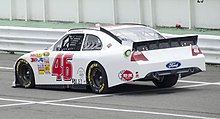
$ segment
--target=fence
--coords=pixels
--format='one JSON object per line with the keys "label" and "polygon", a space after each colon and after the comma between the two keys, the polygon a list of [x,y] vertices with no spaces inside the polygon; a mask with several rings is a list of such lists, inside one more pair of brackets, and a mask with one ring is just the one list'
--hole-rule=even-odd
{"label": "fence", "polygon": [[188,27],[190,28],[194,27],[205,28],[215,28],[220,29],[220,14],[218,14],[220,11],[220,0],[1,0],[0,11],[5,11],[0,13],[0,19],[11,19],[9,20],[18,19],[25,20],[56,21],[60,21],[81,22],[85,22],[116,23],[122,23],[127,22],[140,23],[145,24],[151,26],[175,26],[176,24],[180,24],[184,27]]}
{"label": "fence", "polygon": [[[68,30],[66,29],[50,29],[30,28],[8,27],[0,27],[0,50],[9,51],[30,51],[44,49],[48,48],[60,37]],[[202,50],[202,51],[206,57],[206,62],[209,63],[213,63],[220,64],[220,36],[219,36],[199,35],[199,38],[198,43]],[[165,36],[170,37],[175,37],[174,35],[166,34],[164,34]]]}

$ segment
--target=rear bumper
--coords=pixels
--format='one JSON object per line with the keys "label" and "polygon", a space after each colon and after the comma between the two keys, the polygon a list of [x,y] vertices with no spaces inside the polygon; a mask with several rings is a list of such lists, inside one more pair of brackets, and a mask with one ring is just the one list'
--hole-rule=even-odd
{"label": "rear bumper", "polygon": [[172,61],[154,62],[155,63],[148,61],[150,62],[140,62],[138,63],[139,67],[139,72],[138,70],[139,76],[138,78],[145,79],[151,79],[157,77],[168,75],[177,75],[181,74],[181,77],[185,77],[196,73],[201,72],[206,70],[205,64],[205,60],[204,56],[198,56],[200,57],[195,57],[190,59],[186,59],[176,60],[181,63],[181,66],[177,68],[167,68],[166,66],[169,62],[173,62]]}
{"label": "rear bumper", "polygon": [[167,75],[177,75],[181,74],[181,78],[184,77],[191,75],[196,73],[201,72],[201,71],[202,70],[197,67],[188,67],[190,68],[186,68],[171,70],[160,71],[152,72],[148,73],[144,78],[145,79],[149,79],[156,78]]}

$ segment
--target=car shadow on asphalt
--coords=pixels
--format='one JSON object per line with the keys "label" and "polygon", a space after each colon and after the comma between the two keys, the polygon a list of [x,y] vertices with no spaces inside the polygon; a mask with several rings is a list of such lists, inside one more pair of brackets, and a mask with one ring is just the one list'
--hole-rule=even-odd
{"label": "car shadow on asphalt", "polygon": [[195,91],[198,89],[186,88],[176,88],[175,86],[170,88],[158,88],[152,85],[148,85],[132,84],[125,84],[121,85],[115,88],[112,93],[118,95],[137,95],[135,96],[142,95],[163,95],[170,94],[179,93]]}
{"label": "car shadow on asphalt", "polygon": [[[156,86],[146,83],[142,82],[144,83],[129,83],[120,85],[113,88],[112,87],[109,93],[108,91],[108,94],[119,95],[151,95],[155,94],[158,95],[162,95],[178,93],[189,92],[198,90],[199,89],[191,88],[178,88],[174,86],[175,87],[167,88],[157,88]],[[71,92],[82,93],[86,93],[90,94],[92,93],[91,89],[83,89],[85,90],[79,89],[65,89],[61,88],[47,87],[37,87],[34,89],[43,90],[58,91]]]}

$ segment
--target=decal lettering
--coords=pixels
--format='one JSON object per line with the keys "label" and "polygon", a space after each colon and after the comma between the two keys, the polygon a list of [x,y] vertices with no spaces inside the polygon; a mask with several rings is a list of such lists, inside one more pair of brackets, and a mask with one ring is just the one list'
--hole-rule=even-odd
{"label": "decal lettering", "polygon": [[166,67],[172,69],[173,68],[177,68],[181,66],[181,63],[179,62],[173,61],[175,62],[168,62],[170,63],[166,64]]}
{"label": "decal lettering", "polygon": [[16,71],[20,70],[19,69],[20,64],[24,63],[27,64],[29,63],[27,61],[22,59],[23,60],[19,60],[16,67]]}
{"label": "decal lettering", "polygon": [[45,73],[44,70],[44,65],[45,64],[41,63],[37,65],[38,69],[38,74],[44,74]]}
{"label": "decal lettering", "polygon": [[44,51],[43,56],[48,57],[50,54],[50,52],[45,52]]}
{"label": "decal lettering", "polygon": [[110,42],[107,46],[108,48],[112,47],[112,44]]}
{"label": "decal lettering", "polygon": [[38,53],[37,55],[36,53],[36,57],[41,58],[42,57],[42,53]]}
{"label": "decal lettering", "polygon": [[82,84],[83,83],[82,79],[72,79],[72,83],[75,84]]}
{"label": "decal lettering", "polygon": [[[68,61],[71,60],[72,60],[72,54],[65,54],[64,57],[62,53],[61,53],[57,55],[54,60],[52,68],[52,74],[53,76],[57,76],[57,80],[56,78],[57,81],[62,81],[61,77],[63,76],[64,81],[70,81],[72,77],[72,64]],[[63,58],[63,62],[62,60]]]}
{"label": "decal lettering", "polygon": [[36,54],[30,54],[30,57],[36,57]]}
{"label": "decal lettering", "polygon": [[128,70],[123,70],[121,71],[120,71],[118,76],[119,78],[120,79],[124,81],[128,81],[132,80],[134,76],[132,72]]}
{"label": "decal lettering", "polygon": [[31,58],[31,62],[36,62],[36,58]]}
{"label": "decal lettering", "polygon": [[90,83],[91,77],[90,78],[91,70],[91,69],[98,66],[98,64],[94,63],[96,64],[92,64],[89,68],[88,73],[88,80]]}
{"label": "decal lettering", "polygon": [[130,56],[131,54],[131,50],[129,49],[130,50],[126,50],[124,53],[124,55],[126,58]]}
{"label": "decal lettering", "polygon": [[81,66],[77,71],[78,76],[82,79],[83,79],[85,75],[85,71]]}

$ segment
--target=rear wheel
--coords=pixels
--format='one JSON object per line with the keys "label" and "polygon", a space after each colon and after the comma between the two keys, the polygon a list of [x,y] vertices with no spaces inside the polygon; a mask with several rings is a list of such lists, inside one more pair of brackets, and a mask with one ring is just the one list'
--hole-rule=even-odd
{"label": "rear wheel", "polygon": [[107,76],[105,71],[103,67],[98,63],[94,63],[90,65],[88,71],[87,75],[89,86],[90,84],[91,90],[95,93],[101,94],[103,93],[107,93],[109,89],[108,90]]}
{"label": "rear wheel", "polygon": [[18,81],[21,85],[22,86],[26,88],[31,88],[35,87],[35,84],[34,75],[33,71],[31,67],[28,63],[27,61],[23,60],[19,60],[16,66],[16,76]]}
{"label": "rear wheel", "polygon": [[164,76],[164,78],[160,80],[155,79],[154,81],[153,79],[153,83],[159,88],[168,88],[173,86],[177,83],[178,77],[178,75],[166,75],[168,76]]}

